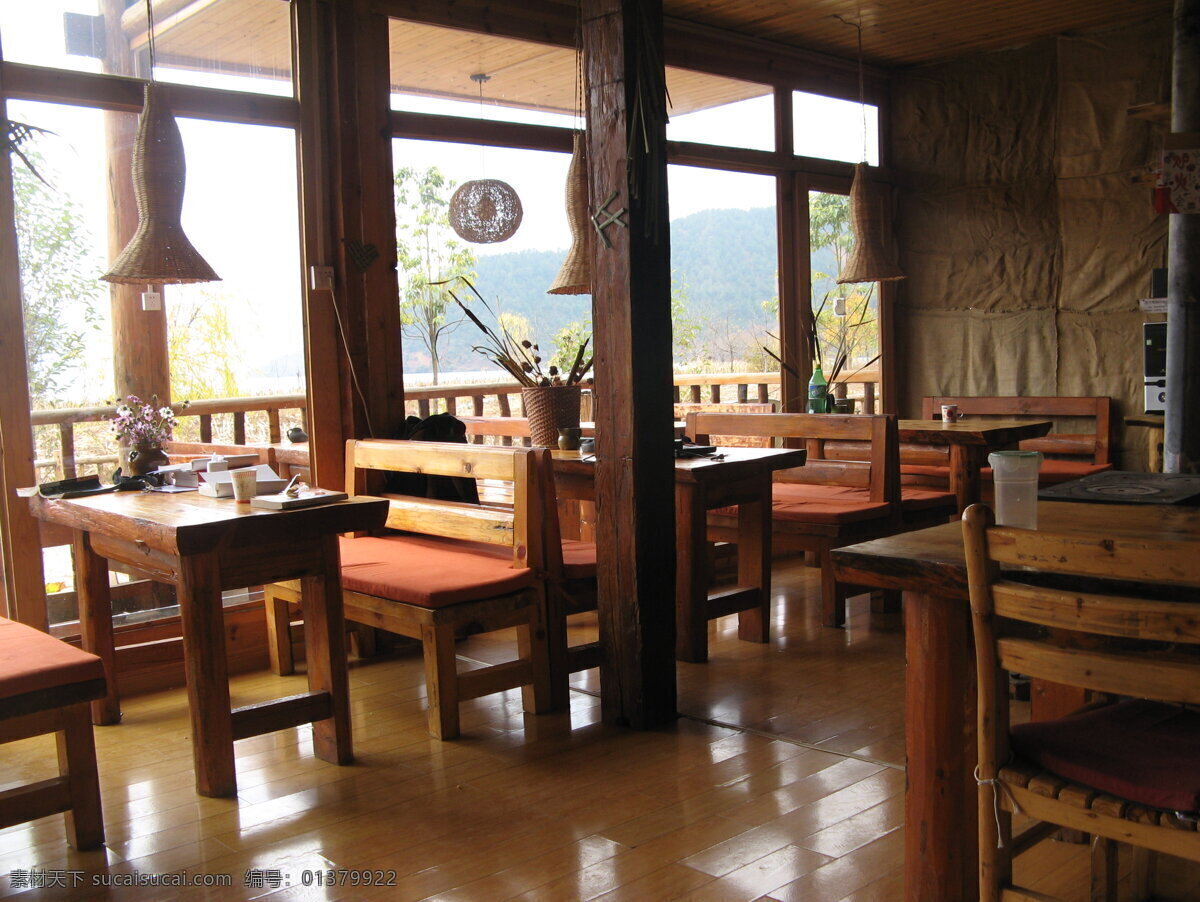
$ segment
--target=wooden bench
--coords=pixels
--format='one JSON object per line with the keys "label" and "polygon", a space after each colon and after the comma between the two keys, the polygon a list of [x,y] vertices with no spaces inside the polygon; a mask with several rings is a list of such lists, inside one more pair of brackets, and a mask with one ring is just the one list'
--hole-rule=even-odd
{"label": "wooden bench", "polygon": [[[1114,442],[1111,398],[1103,396],[1087,397],[1050,396],[1028,397],[955,397],[931,396],[923,398],[922,419],[940,419],[941,405],[956,404],[964,416],[1044,419],[1048,417],[1086,418],[1095,422],[1092,433],[1052,433],[1046,436],[1022,441],[1019,447],[1023,450],[1041,451],[1045,456],[1039,474],[1039,484],[1042,488],[1113,468],[1112,450]],[[902,482],[939,488],[948,486],[949,472],[946,447],[903,444],[900,450]],[[991,467],[981,470],[981,479],[991,482]]]}
{"label": "wooden bench", "polygon": [[78,850],[100,847],[104,841],[104,829],[89,702],[106,696],[106,683],[102,659],[23,624],[0,617],[0,742],[10,742],[53,732],[57,734],[59,777],[0,790],[0,829],[61,812],[65,813],[68,842]]}
{"label": "wooden bench", "polygon": [[[910,515],[907,522],[899,483],[897,426],[895,415],[854,416],[850,415],[694,413],[688,416],[687,431],[700,443],[715,435],[755,436],[788,444],[803,443],[809,453],[805,467],[775,474],[772,541],[777,548],[802,550],[816,554],[821,570],[822,621],[827,627],[844,625],[847,587],[838,583],[833,575],[831,549],[948,519],[954,511],[954,496],[942,492],[910,491]],[[710,538],[727,541],[733,537],[731,511],[720,511],[710,517]],[[843,455],[857,455],[857,459],[835,459],[826,454],[826,444],[837,444]]]}
{"label": "wooden bench", "polygon": [[[446,740],[459,735],[459,702],[513,688],[523,688],[525,710],[542,713],[551,709],[551,681],[545,625],[543,522],[548,503],[537,463],[546,450],[395,440],[353,440],[347,443],[347,487],[356,494],[381,493],[384,473],[395,472],[501,480],[513,484],[513,506],[508,509],[391,494],[386,534],[341,539],[343,600],[347,620],[421,640],[423,648],[431,735]],[[455,653],[456,634],[497,630],[517,627],[518,660],[458,672]],[[297,585],[281,583],[264,588],[264,600],[271,643],[290,642],[285,612],[281,621],[279,609],[298,600]]]}

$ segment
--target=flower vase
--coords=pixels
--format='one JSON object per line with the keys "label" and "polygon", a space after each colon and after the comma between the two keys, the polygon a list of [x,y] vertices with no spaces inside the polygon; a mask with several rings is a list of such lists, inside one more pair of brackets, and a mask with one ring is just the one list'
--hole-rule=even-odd
{"label": "flower vase", "polygon": [[578,385],[565,386],[550,386],[528,387],[521,389],[524,411],[529,423],[530,436],[533,445],[539,447],[558,448],[559,429],[566,427],[578,428],[580,424],[581,390]]}
{"label": "flower vase", "polygon": [[160,466],[169,462],[169,458],[158,442],[140,442],[135,444],[123,446],[121,454],[123,473],[129,476],[142,476]]}

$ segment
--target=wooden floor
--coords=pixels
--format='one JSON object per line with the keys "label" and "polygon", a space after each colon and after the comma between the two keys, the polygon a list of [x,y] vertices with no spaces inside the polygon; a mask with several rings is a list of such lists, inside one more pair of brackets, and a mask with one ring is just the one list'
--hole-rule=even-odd
{"label": "wooden floor", "polygon": [[[464,705],[462,739],[442,744],[426,736],[422,667],[417,653],[352,666],[356,765],[340,768],[314,758],[306,729],[296,729],[242,741],[237,746],[239,796],[229,801],[195,795],[184,695],[178,689],[126,700],[123,724],[96,729],[108,838],[107,850],[80,854],[67,849],[61,816],[0,831],[0,894],[25,898],[499,900],[656,899],[892,902],[900,898],[903,831],[903,650],[899,617],[869,614],[865,597],[852,601],[846,630],[820,628],[816,572],[785,561],[777,572],[772,644],[738,642],[732,617],[714,624],[709,664],[679,664],[681,718],[671,728],[641,733],[601,725],[595,672],[578,676],[569,714],[524,716],[515,691]],[[1086,847],[1047,842],[1018,859],[1019,874],[1037,889],[1086,900]],[[0,783],[50,776],[54,742],[44,737],[0,747]],[[237,704],[303,690],[303,677],[280,678],[264,673],[235,678],[231,687]],[[127,880],[183,872],[191,875],[229,875],[230,887],[99,887],[100,879]],[[1200,874],[1172,861],[1160,874],[1161,898],[1200,899]],[[505,655],[508,642],[475,639],[459,646],[465,660],[487,661]],[[74,888],[21,889],[20,871],[36,867]],[[352,884],[365,871],[395,879],[385,888]],[[330,869],[342,869],[341,886],[316,886]]]}

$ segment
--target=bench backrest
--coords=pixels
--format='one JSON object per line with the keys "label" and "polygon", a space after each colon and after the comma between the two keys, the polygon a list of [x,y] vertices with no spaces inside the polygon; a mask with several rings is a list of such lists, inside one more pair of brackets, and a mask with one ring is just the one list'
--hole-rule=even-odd
{"label": "bench backrest", "polygon": [[378,477],[387,472],[404,472],[507,481],[513,485],[512,509],[389,494],[388,529],[512,547],[514,567],[531,567],[540,570],[543,564],[543,518],[547,503],[538,473],[538,458],[547,455],[546,450],[403,440],[365,439],[346,442],[346,490],[355,494],[367,494],[381,482]]}
{"label": "bench backrest", "polygon": [[948,404],[957,405],[965,416],[998,416],[1019,418],[1078,417],[1094,419],[1094,432],[1089,434],[1053,433],[1044,437],[1026,440],[1019,443],[1022,449],[1069,457],[1086,458],[1095,465],[1112,463],[1113,432],[1112,401],[1108,396],[1045,396],[1029,397],[1007,396],[963,397],[932,396],[923,398],[922,419],[940,418],[940,406]]}
{"label": "bench backrest", "polygon": [[[777,481],[869,488],[871,501],[892,503],[899,499],[898,441],[896,416],[891,414],[873,415],[697,412],[687,416],[687,434],[700,443],[706,442],[709,436],[737,436],[770,438],[788,446],[807,448],[808,455],[806,465],[776,474]],[[836,458],[830,455],[827,445],[844,449]],[[854,448],[848,457],[841,456],[846,448]]]}

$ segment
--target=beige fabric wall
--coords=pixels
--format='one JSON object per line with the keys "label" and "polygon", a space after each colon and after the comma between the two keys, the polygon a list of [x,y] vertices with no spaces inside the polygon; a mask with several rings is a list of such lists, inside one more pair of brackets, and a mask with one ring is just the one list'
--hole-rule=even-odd
{"label": "beige fabric wall", "polygon": [[[1170,99],[1170,19],[1163,18],[1087,35],[1048,39],[1020,49],[976,56],[908,72],[897,78],[894,99],[894,159],[899,178],[897,232],[907,280],[901,282],[896,316],[900,412],[918,416],[922,397],[929,394],[1110,395],[1119,401],[1119,414],[1142,412],[1141,325],[1146,319],[1136,301],[1148,294],[1151,268],[1165,266],[1167,221],[1153,212],[1150,188],[1131,182],[1157,155],[1163,128],[1125,115],[1130,104]],[[1133,429],[1120,441],[1125,453],[1117,465],[1136,470],[1145,466],[1144,433]]]}

